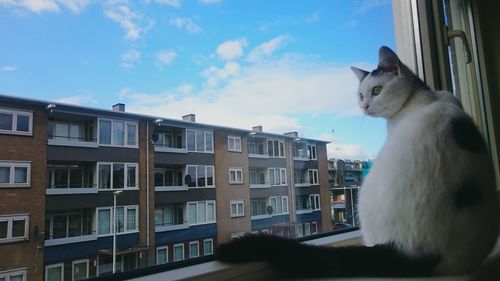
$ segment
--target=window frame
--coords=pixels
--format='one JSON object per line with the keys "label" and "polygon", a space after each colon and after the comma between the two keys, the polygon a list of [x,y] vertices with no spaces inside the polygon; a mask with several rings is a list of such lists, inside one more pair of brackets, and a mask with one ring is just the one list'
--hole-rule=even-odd
{"label": "window frame", "polygon": [[[186,149],[188,153],[214,153],[214,136],[213,131],[206,130],[186,129],[185,131],[186,145]],[[190,149],[188,144],[189,140],[188,135],[189,131],[194,133],[194,150]],[[202,131],[204,140],[203,141],[203,150],[198,150],[197,143],[198,145],[198,133],[199,133]],[[210,146],[206,145],[210,142]],[[206,137],[209,136],[211,137]]]}
{"label": "window frame", "polygon": [[[139,163],[125,162],[97,162],[96,167],[96,183],[98,191],[107,191],[128,190],[139,190]],[[114,169],[114,165],[124,165],[124,175],[123,181],[124,185],[123,188],[114,188],[114,181],[113,177]],[[110,181],[109,188],[100,188],[100,165],[110,165]],[[135,187],[128,187],[128,176],[129,174],[128,170],[129,166],[135,166]]]}
{"label": "window frame", "polygon": [[[215,166],[213,165],[186,165],[184,176],[184,177],[189,174],[189,168],[191,167],[195,167],[196,171],[196,177],[195,179],[191,179],[192,183],[193,181],[195,182],[195,186],[189,186],[188,184],[188,188],[215,188]],[[198,167],[204,167],[205,171],[205,186],[198,186]],[[212,185],[208,185],[208,169],[211,168],[212,170]]]}
{"label": "window frame", "polygon": [[[187,224],[190,226],[209,224],[216,223],[217,221],[217,216],[216,218],[217,213],[216,208],[216,200],[207,200],[205,201],[188,201],[186,204],[187,208],[186,209]],[[196,222],[191,224],[190,219],[191,215],[189,206],[195,204],[196,204]],[[199,209],[201,204],[204,204],[205,212],[205,218],[204,222],[199,222]],[[209,204],[213,204],[213,220],[208,220],[209,216],[208,207]]]}
{"label": "window frame", "polygon": [[[168,260],[169,255],[168,250],[168,245],[164,245],[166,246],[161,246],[156,248],[156,265],[165,264],[169,263],[169,258]],[[161,250],[165,250],[165,263],[159,263],[159,251]]]}
{"label": "window frame", "polygon": [[[22,110],[16,109],[6,108],[0,107],[0,113],[7,114],[11,114],[12,116],[11,130],[1,129],[0,130],[0,134],[15,135],[28,136],[32,136],[33,134],[33,111]],[[17,122],[18,116],[28,116],[29,120],[28,131],[18,131],[17,128]]]}
{"label": "window frame", "polygon": [[317,148],[316,144],[307,144],[308,158],[310,160],[317,160]]}
{"label": "window frame", "polygon": [[[32,162],[30,161],[1,161],[0,159],[0,167],[8,167],[9,169],[9,182],[7,183],[0,183],[0,189],[5,188],[27,188],[31,187],[31,166]],[[15,169],[17,168],[27,168],[26,175],[26,182],[24,183],[16,183],[15,180]]]}
{"label": "window frame", "polygon": [[[214,251],[212,250],[214,249],[213,246],[213,238],[208,238],[210,239],[204,239],[203,242],[203,255],[205,256],[209,255],[213,255]],[[207,253],[206,248],[206,243],[209,242],[210,242],[211,246],[210,250],[211,249],[210,253]]]}
{"label": "window frame", "polygon": [[27,268],[17,268],[19,269],[15,269],[3,271],[0,272],[0,278],[4,278],[5,280],[6,281],[10,281],[13,275],[15,277],[22,275],[22,281],[27,281]]}
{"label": "window frame", "polygon": [[[244,201],[243,199],[239,199],[237,200],[230,200],[230,216],[231,218],[244,217],[245,215],[245,206]],[[234,205],[236,209],[236,213],[233,213],[233,205]],[[238,211],[240,211],[239,207],[241,204],[241,213]]]}
{"label": "window frame", "polygon": [[[97,127],[97,142],[99,146],[113,147],[130,148],[139,148],[138,140],[139,132],[139,122],[135,121],[130,121],[118,119],[102,118],[98,118]],[[101,133],[100,127],[101,121],[107,121],[111,122],[110,144],[101,143],[100,137]],[[123,145],[116,144],[115,140],[114,131],[114,126],[115,122],[121,122],[124,124],[123,133]],[[128,131],[129,125],[135,127],[135,145],[128,145]]]}
{"label": "window frame", "polygon": [[[185,260],[185,248],[184,243],[176,243],[178,244],[174,244],[172,248],[173,248],[173,262],[175,262]],[[176,259],[175,251],[176,247],[182,247],[182,258],[180,259]]]}
{"label": "window frame", "polygon": [[76,260],[72,261],[72,277],[72,281],[75,281],[75,272],[74,268],[75,264],[86,263],[86,276],[84,280],[88,279],[89,277],[89,259],[79,259],[81,260]]}
{"label": "window frame", "polygon": [[[233,152],[242,152],[242,140],[240,136],[238,136],[228,135],[227,139],[228,147],[228,151]],[[233,145],[233,147],[231,147],[231,142]],[[239,150],[238,147],[238,142],[239,144]]]}
{"label": "window frame", "polygon": [[[270,167],[266,170],[268,170],[268,174],[269,184],[271,187],[274,186],[287,186],[287,173],[286,168],[274,167]],[[279,177],[279,179],[278,183],[276,183],[276,172]],[[271,182],[271,173],[273,173],[273,179]],[[284,172],[284,176],[283,174]]]}
{"label": "window frame", "polygon": [[[111,207],[97,207],[95,213],[95,228],[97,237],[103,237],[113,235],[113,227],[116,227],[113,224],[114,213],[112,205]],[[131,233],[135,233],[139,232],[139,205],[117,205],[116,208],[123,208],[123,231],[116,231],[116,228],[114,228],[116,235],[119,235]],[[99,214],[98,216],[100,210],[110,210],[110,219],[108,224],[110,229],[109,233],[99,233]],[[130,209],[135,209],[135,229],[129,229],[127,224],[128,220],[128,216],[127,211]]]}
{"label": "window frame", "polygon": [[[269,139],[267,139],[267,152],[269,157],[272,158],[285,158],[286,155],[285,150],[285,145],[283,140]],[[278,151],[276,153],[275,148],[276,142],[277,144]],[[273,143],[272,144],[270,147],[269,143]],[[272,151],[272,153],[268,153],[270,152],[271,149]]]}
{"label": "window frame", "polygon": [[45,268],[45,280],[48,280],[48,273],[49,269],[57,268],[61,268],[61,280],[59,281],[63,281],[64,279],[64,263],[56,263],[58,264],[46,265]]}
{"label": "window frame", "polygon": [[[200,256],[200,245],[199,241],[190,241],[188,247],[189,258],[195,258]],[[197,252],[196,256],[191,256],[191,247],[194,245],[196,245],[196,248]]]}
{"label": "window frame", "polygon": [[[228,174],[229,178],[228,180],[229,184],[242,184],[244,183],[243,172],[243,168],[239,167],[230,167],[228,170]],[[233,182],[232,178],[231,174],[234,173],[234,180]],[[238,172],[240,175],[240,180],[238,180]]]}
{"label": "window frame", "polygon": [[311,210],[314,211],[316,211],[321,210],[320,195],[321,194],[310,194],[309,197]]}
{"label": "window frame", "polygon": [[[319,173],[318,169],[308,169],[309,183],[312,185],[319,185]],[[312,173],[312,177],[311,179],[311,174],[309,173]]]}
{"label": "window frame", "polygon": [[[7,222],[7,234],[5,238],[0,238],[0,244],[5,244],[12,243],[20,241],[24,241],[29,240],[29,214],[10,214],[8,215],[0,215],[0,221],[5,222]],[[22,221],[20,220],[25,220],[24,227],[24,234],[23,236],[19,236],[13,237],[13,225],[14,221]]]}

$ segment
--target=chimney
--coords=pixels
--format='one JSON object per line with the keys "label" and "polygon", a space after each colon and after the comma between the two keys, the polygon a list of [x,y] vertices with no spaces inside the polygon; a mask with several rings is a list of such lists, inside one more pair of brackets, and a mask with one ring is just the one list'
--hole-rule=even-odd
{"label": "chimney", "polygon": [[294,137],[292,138],[298,139],[298,132],[287,132],[289,133],[284,133],[285,136]]}
{"label": "chimney", "polygon": [[188,122],[194,122],[192,123],[196,122],[196,115],[194,114],[190,114],[182,116],[182,120]]}
{"label": "chimney", "polygon": [[113,111],[118,112],[125,112],[125,104],[121,103],[118,103],[112,106]]}
{"label": "chimney", "polygon": [[253,132],[262,132],[262,127],[263,126],[260,125],[252,127]]}

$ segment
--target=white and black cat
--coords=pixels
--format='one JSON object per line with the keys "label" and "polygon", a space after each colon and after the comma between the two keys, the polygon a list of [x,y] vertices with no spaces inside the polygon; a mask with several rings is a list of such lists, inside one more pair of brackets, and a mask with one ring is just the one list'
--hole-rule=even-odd
{"label": "white and black cat", "polygon": [[387,118],[388,136],[360,190],[359,201],[359,216],[365,246],[336,248],[311,246],[274,236],[249,235],[218,247],[216,255],[219,260],[229,262],[267,261],[279,272],[289,277],[381,276],[419,276],[473,273],[478,269],[493,247],[497,237],[499,216],[494,172],[485,142],[472,120],[463,110],[460,103],[450,92],[434,92],[402,63],[392,50],[384,46],[380,48],[378,68],[371,72],[351,67],[360,81],[358,97],[360,107],[367,116]]}

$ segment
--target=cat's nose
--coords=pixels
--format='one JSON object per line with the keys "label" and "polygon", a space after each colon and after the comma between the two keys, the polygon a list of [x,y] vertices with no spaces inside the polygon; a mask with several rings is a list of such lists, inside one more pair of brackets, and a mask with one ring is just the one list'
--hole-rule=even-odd
{"label": "cat's nose", "polygon": [[363,106],[364,110],[368,110],[369,106],[369,104],[364,104]]}

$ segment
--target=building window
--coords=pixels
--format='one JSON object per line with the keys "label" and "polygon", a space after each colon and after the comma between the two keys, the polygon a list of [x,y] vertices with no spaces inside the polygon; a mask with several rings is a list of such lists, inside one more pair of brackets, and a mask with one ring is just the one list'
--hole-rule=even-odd
{"label": "building window", "polygon": [[99,137],[99,144],[104,145],[118,146],[122,146],[137,147],[138,127],[138,122],[129,122],[116,120],[104,119],[98,119]]}
{"label": "building window", "polygon": [[301,224],[297,224],[295,229],[296,233],[296,237],[298,238],[304,236],[303,231],[303,225]]}
{"label": "building window", "polygon": [[320,210],[320,199],[319,194],[312,194],[311,196],[310,194],[311,209],[314,210]]}
{"label": "building window", "polygon": [[286,173],[286,169],[284,168],[269,168],[268,170],[269,174],[270,184],[272,186],[286,185],[287,184]]}
{"label": "building window", "polygon": [[64,264],[62,263],[58,264],[57,264],[46,266],[45,279],[47,281],[63,281],[64,279]]}
{"label": "building window", "polygon": [[308,153],[308,158],[314,160],[318,159],[317,158],[316,151],[316,145],[307,145]]}
{"label": "building window", "polygon": [[204,242],[204,255],[212,255],[213,253],[213,239],[205,239]]}
{"label": "building window", "polygon": [[27,273],[26,269],[16,269],[14,270],[4,271],[0,272],[0,280],[3,281],[26,281],[27,279]]}
{"label": "building window", "polygon": [[202,201],[198,202],[187,202],[188,210],[188,223],[191,225],[209,223],[214,223],[216,215],[215,212],[215,201]]}
{"label": "building window", "polygon": [[316,169],[310,169],[308,170],[309,178],[309,183],[312,185],[317,185],[319,184],[318,175],[318,170]]}
{"label": "building window", "polygon": [[318,232],[317,222],[312,222],[311,225],[311,230],[312,234],[317,234]]}
{"label": "building window", "polygon": [[241,146],[241,137],[237,136],[228,136],[228,151],[239,152],[241,152],[242,151]]}
{"label": "building window", "polygon": [[5,134],[28,135],[32,135],[33,116],[33,112],[15,110],[0,108],[0,133]]}
{"label": "building window", "polygon": [[93,209],[85,209],[81,210],[67,212],[47,213],[46,218],[46,225],[45,238],[46,240],[63,238],[80,236],[91,235],[93,231]]}
{"label": "building window", "polygon": [[229,183],[232,184],[243,184],[243,169],[241,168],[229,168]]}
{"label": "building window", "polygon": [[155,227],[166,227],[176,225],[184,225],[184,220],[185,204],[169,204],[167,205],[160,205],[156,207],[155,212]]}
{"label": "building window", "polygon": [[173,247],[173,252],[174,255],[173,260],[176,261],[184,260],[184,244],[175,244]]}
{"label": "building window", "polygon": [[273,140],[268,140],[268,153],[269,157],[278,157],[283,158],[284,156],[284,143],[283,141]]}
{"label": "building window", "polygon": [[259,139],[253,138],[248,140],[248,154],[251,155],[263,156],[267,156],[266,142],[265,139]]}
{"label": "building window", "polygon": [[[121,233],[134,232],[138,230],[138,205],[133,205],[131,206],[120,206],[116,208],[116,224],[115,229],[116,233]],[[112,213],[113,207],[104,207],[102,208],[97,208],[97,235],[103,235],[112,234]]]}
{"label": "building window", "polygon": [[0,243],[5,243],[18,241],[23,240],[28,240],[29,220],[28,215],[6,215],[4,216],[0,216]]}
{"label": "building window", "polygon": [[306,236],[311,235],[311,228],[310,223],[305,223],[304,226],[304,235]]}
{"label": "building window", "polygon": [[197,152],[213,152],[213,136],[212,132],[195,130],[186,130],[186,135],[187,149],[188,151]]}
{"label": "building window", "polygon": [[268,215],[267,212],[268,200],[265,198],[257,198],[251,200],[251,212],[252,216],[255,216]]}
{"label": "building window", "polygon": [[183,185],[183,170],[179,168],[155,168],[155,186],[158,187],[179,187]]}
{"label": "building window", "polygon": [[230,216],[233,217],[240,217],[244,216],[244,201],[242,200],[231,200],[230,203]]}
{"label": "building window", "polygon": [[269,204],[272,208],[273,210],[272,214],[275,215],[285,214],[288,213],[288,197],[286,196],[279,196],[275,197],[270,197],[269,200]]}
{"label": "building window", "polygon": [[138,188],[138,174],[137,163],[97,163],[98,175],[98,189],[111,189]]}
{"label": "building window", "polygon": [[89,262],[88,258],[83,260],[72,261],[72,273],[73,281],[85,280],[89,278]]}
{"label": "building window", "polygon": [[162,246],[164,247],[159,247],[157,248],[156,257],[156,263],[157,265],[162,264],[168,263],[168,246]]}
{"label": "building window", "polygon": [[189,258],[194,258],[199,256],[199,242],[197,241],[192,241],[194,242],[189,242]]}
{"label": "building window", "polygon": [[187,165],[186,170],[187,170],[185,184],[191,187],[214,187],[214,166],[191,165]]}
{"label": "building window", "polygon": [[31,169],[31,162],[6,162],[0,161],[0,187],[30,187]]}

